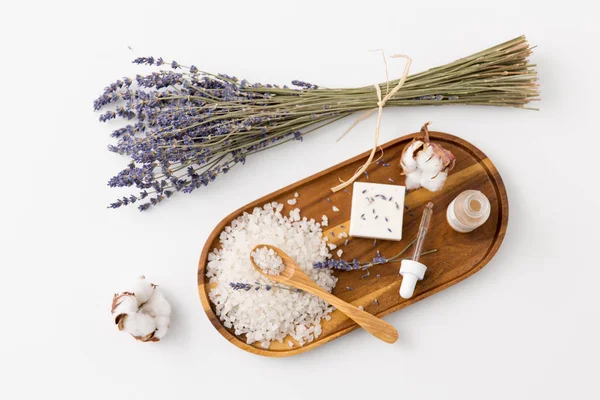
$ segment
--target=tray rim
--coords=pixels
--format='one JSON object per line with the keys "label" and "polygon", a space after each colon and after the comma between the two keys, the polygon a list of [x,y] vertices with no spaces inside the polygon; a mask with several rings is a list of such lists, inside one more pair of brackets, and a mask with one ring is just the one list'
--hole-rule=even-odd
{"label": "tray rim", "polygon": [[[202,250],[198,264],[198,292],[203,309],[209,320],[218,332],[231,343],[241,349],[254,354],[269,357],[286,357],[306,352],[331,341],[361,327],[354,325],[321,339],[290,350],[273,350],[257,348],[248,344],[233,334],[221,324],[219,318],[212,309],[205,282],[205,267],[207,262],[208,254],[213,248],[212,243],[230,221],[245,211],[264,204],[270,199],[337,169],[366,157],[370,154],[370,150],[332,166],[257,199],[241,207],[225,216],[215,227],[207,238]],[[507,230],[509,215],[509,206],[506,188],[497,168],[487,156],[473,144],[457,136],[437,131],[429,131],[430,137],[444,141],[448,141],[461,147],[479,160],[479,164],[485,169],[498,195],[499,202],[501,206],[498,212],[500,222],[496,231],[495,240],[481,261],[467,272],[454,279],[377,314],[380,318],[413,304],[460,282],[479,271],[495,256],[503,241]],[[385,149],[405,140],[409,140],[421,133],[415,132],[384,143],[380,148]]]}

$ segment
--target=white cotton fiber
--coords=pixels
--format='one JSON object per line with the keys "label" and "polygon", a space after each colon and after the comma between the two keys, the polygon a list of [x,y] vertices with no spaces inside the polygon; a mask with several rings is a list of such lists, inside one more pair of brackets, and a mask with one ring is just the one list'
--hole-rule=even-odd
{"label": "white cotton fiber", "polygon": [[406,189],[409,190],[416,189],[420,187],[421,175],[420,171],[416,170],[406,174],[405,185]]}
{"label": "white cotton fiber", "polygon": [[138,311],[138,301],[134,295],[122,295],[118,297],[118,301],[115,302],[115,306],[112,311],[113,315],[127,314],[134,313]]}
{"label": "white cotton fiber", "polygon": [[165,336],[168,331],[170,327],[170,317],[166,316],[157,316],[155,320],[156,320],[156,330],[154,333],[154,337],[160,339],[161,339]]}
{"label": "white cotton fiber", "polygon": [[133,292],[138,301],[139,306],[140,305],[148,301],[148,300],[153,294],[154,290],[154,286],[147,280],[142,277],[134,282]]}
{"label": "white cotton fiber", "polygon": [[440,157],[434,154],[433,150],[433,146],[429,146],[418,152],[416,156],[416,160],[418,167],[423,173],[434,172],[434,174],[444,169],[443,161]]}
{"label": "white cotton fiber", "polygon": [[123,324],[123,331],[128,333],[135,337],[144,337],[150,334],[155,331],[156,327],[156,322],[154,318],[147,314],[140,312],[130,314],[125,318]]}
{"label": "white cotton fiber", "polygon": [[[277,203],[269,203],[260,208],[255,208],[252,213],[245,213],[233,221],[220,235],[221,248],[215,250],[209,255],[206,274],[212,284],[217,284],[209,293],[209,297],[215,308],[216,313],[225,326],[231,328],[236,335],[240,336],[244,335],[247,343],[259,342],[262,347],[268,348],[273,340],[282,342],[288,334],[301,345],[314,340],[316,331],[320,332],[320,320],[328,316],[332,309],[326,302],[312,295],[278,284],[276,285],[253,268],[249,257],[254,246],[262,243],[276,246],[289,255],[306,274],[325,290],[331,291],[337,280],[330,270],[314,269],[313,264],[330,257],[320,226],[312,219],[300,218],[300,209],[292,210],[288,218],[280,214],[283,206]],[[250,290],[234,290],[229,283],[240,283],[253,285]],[[265,290],[268,284],[271,290]]]}
{"label": "white cotton fiber", "polygon": [[114,295],[111,307],[111,311],[120,330],[124,331],[133,335],[135,339],[147,342],[159,342],[169,329],[171,309],[170,305],[158,286],[151,283],[142,276],[133,284],[133,290]]}
{"label": "white cotton fiber", "polygon": [[417,139],[406,146],[401,157],[401,164],[403,172],[406,176],[405,185],[408,190],[417,189],[421,187],[433,192],[440,190],[443,186],[448,175],[448,171],[454,167],[455,159],[451,152],[432,142],[423,143]]}
{"label": "white cotton fiber", "polygon": [[169,317],[171,313],[171,307],[170,305],[160,290],[156,288],[152,296],[141,308],[141,310],[150,315],[154,317],[161,316]]}
{"label": "white cotton fiber", "polygon": [[406,171],[413,171],[417,169],[417,161],[413,157],[415,150],[420,148],[423,144],[423,142],[418,140],[409,144],[407,149],[403,152],[402,156],[401,161]]}
{"label": "white cotton fiber", "polygon": [[440,190],[443,186],[446,180],[447,176],[447,172],[443,171],[439,172],[435,171],[429,172],[423,172],[420,178],[420,185],[430,191],[434,192]]}

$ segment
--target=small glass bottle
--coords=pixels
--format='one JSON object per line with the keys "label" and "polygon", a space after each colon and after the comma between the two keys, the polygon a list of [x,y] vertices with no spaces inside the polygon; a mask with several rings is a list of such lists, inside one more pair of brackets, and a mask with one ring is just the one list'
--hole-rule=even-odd
{"label": "small glass bottle", "polygon": [[466,190],[457,196],[449,205],[447,211],[447,219],[449,224],[455,231],[463,233],[470,232],[482,225],[489,217],[491,209],[490,203],[487,197],[479,191],[475,190]]}

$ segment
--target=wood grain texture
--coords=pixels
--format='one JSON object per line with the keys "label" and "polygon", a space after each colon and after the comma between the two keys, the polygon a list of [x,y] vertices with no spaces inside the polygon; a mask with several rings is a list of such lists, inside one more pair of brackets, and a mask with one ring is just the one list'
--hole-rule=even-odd
{"label": "wood grain texture", "polygon": [[[372,267],[369,276],[363,278],[364,271],[335,271],[339,280],[332,294],[357,306],[362,305],[366,311],[381,317],[417,302],[461,281],[479,270],[489,262],[501,245],[508,225],[508,199],[502,179],[495,167],[485,154],[468,142],[455,136],[439,132],[430,132],[430,137],[455,154],[457,161],[442,190],[434,193],[421,189],[407,193],[405,203],[409,209],[404,215],[402,242],[379,241],[375,247],[372,240],[354,238],[344,247],[345,238],[338,237],[342,231],[348,232],[351,201],[351,195],[344,190],[333,194],[329,189],[343,179],[349,178],[367,159],[369,151],[261,198],[231,213],[217,225],[207,240],[200,257],[198,268],[198,287],[201,303],[210,321],[222,336],[241,349],[260,355],[274,357],[290,356],[310,350],[357,329],[358,325],[339,311],[333,311],[331,320],[322,322],[323,333],[318,338],[302,347],[289,347],[286,339],[284,343],[272,342],[270,349],[262,349],[259,343],[248,345],[223,326],[214,311],[208,297],[210,286],[205,274],[208,253],[219,246],[219,233],[236,217],[268,202],[276,201],[285,205],[283,213],[299,206],[302,215],[320,221],[323,214],[329,217],[329,225],[323,232],[344,251],[342,257],[347,260],[370,261],[378,251],[389,257],[397,253],[416,237],[422,210],[429,200],[435,204],[429,232],[423,250],[438,249],[436,253],[422,256],[420,261],[429,266],[424,279],[418,282],[412,299],[402,299],[399,295],[400,282],[399,263],[388,264]],[[453,231],[446,221],[446,208],[457,195],[468,189],[481,190],[491,202],[491,215],[485,224],[471,233],[464,234]],[[365,176],[358,181],[390,184],[389,177],[399,184],[405,184],[398,162],[403,148],[418,132],[391,141],[383,145],[385,163],[390,163],[389,167],[372,165],[368,170],[369,178]],[[300,193],[295,206],[288,206],[287,200],[293,198],[294,191]],[[333,204],[339,208],[339,213],[332,210]]]}
{"label": "wood grain texture", "polygon": [[250,261],[256,270],[270,280],[296,288],[312,294],[326,301],[331,305],[354,321],[374,336],[387,343],[394,343],[398,338],[398,332],[393,326],[381,319],[335,296],[323,289],[318,285],[296,265],[295,261],[283,251],[277,247],[265,244],[259,244],[253,249],[251,253],[257,248],[266,247],[275,251],[281,258],[285,267],[283,271],[278,275],[267,275],[257,266],[251,256]]}

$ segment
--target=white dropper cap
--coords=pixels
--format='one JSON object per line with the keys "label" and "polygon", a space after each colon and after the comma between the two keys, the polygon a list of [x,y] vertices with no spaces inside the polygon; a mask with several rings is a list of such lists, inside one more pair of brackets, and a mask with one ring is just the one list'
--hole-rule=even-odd
{"label": "white dropper cap", "polygon": [[433,205],[433,202],[428,202],[423,212],[415,245],[415,248],[412,259],[408,260],[406,259],[401,261],[401,267],[399,272],[403,277],[400,290],[400,297],[407,299],[412,297],[417,281],[423,279],[427,267],[418,261],[420,256],[424,240],[427,234],[431,218]]}
{"label": "white dropper cap", "polygon": [[425,265],[419,262],[411,260],[406,259],[401,261],[400,275],[404,276],[403,277],[400,289],[400,296],[406,299],[411,298],[414,292],[415,287],[418,280],[422,280],[427,269]]}

